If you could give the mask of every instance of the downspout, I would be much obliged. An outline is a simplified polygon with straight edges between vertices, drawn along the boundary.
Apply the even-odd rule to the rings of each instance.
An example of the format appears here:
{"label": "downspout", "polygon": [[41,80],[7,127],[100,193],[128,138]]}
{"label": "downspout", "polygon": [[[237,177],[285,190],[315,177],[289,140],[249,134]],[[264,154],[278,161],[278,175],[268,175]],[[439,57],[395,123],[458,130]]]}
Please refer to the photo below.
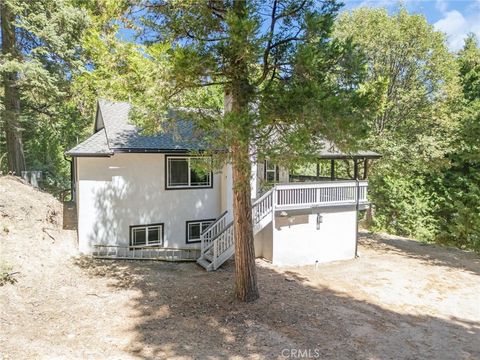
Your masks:
{"label": "downspout", "polygon": [[70,163],[70,191],[71,199],[69,200],[73,201],[74,199],[74,174],[73,159],[69,159],[66,155],[64,155],[64,159]]}
{"label": "downspout", "polygon": [[355,179],[356,183],[356,204],[355,208],[356,214],[356,224],[355,251],[355,258],[359,257],[358,256],[358,246],[359,222],[358,218],[359,206],[359,194],[360,196],[359,182],[358,177]]}

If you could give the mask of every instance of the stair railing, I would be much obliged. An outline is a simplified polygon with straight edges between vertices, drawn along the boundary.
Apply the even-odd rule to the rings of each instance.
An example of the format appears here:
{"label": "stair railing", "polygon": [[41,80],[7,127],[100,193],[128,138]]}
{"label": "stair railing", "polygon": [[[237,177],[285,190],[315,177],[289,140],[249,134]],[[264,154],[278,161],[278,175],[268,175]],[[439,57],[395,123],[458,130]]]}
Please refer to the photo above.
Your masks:
{"label": "stair railing", "polygon": [[213,242],[213,259],[212,257],[213,269],[215,270],[234,253],[231,250],[229,256],[221,256],[228,252],[231,248],[231,247],[235,246],[234,237],[234,233],[233,222],[230,222],[221,234],[217,236]]}
{"label": "stair railing", "polygon": [[215,221],[202,232],[200,236],[201,244],[201,253],[203,254],[209,248],[212,241],[226,228],[227,224],[227,216],[228,212],[226,211],[218,217]]}
{"label": "stair railing", "polygon": [[252,215],[253,225],[255,225],[263,219],[266,215],[270,213],[273,207],[274,202],[273,194],[275,187],[264,194],[258,199],[254,203],[252,206]]}

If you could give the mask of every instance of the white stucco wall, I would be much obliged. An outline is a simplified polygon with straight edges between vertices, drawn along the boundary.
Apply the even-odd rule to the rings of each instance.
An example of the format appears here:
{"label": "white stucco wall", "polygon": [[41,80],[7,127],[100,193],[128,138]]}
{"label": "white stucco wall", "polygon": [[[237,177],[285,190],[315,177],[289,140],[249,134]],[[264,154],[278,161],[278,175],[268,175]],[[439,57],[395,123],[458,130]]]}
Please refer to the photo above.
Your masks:
{"label": "white stucco wall", "polygon": [[165,190],[165,156],[161,154],[116,154],[109,158],[77,158],[78,196],[78,227],[79,247],[81,252],[91,252],[93,244],[129,245],[129,226],[158,223],[164,223],[164,247],[178,247],[199,246],[186,244],[186,221],[209,219],[215,219],[221,212],[221,194],[222,174],[213,174],[213,188],[203,189]]}
{"label": "white stucco wall", "polygon": [[254,240],[255,256],[258,257],[264,258],[271,261],[272,257],[273,247],[273,240],[272,223],[270,222],[269,224],[254,236]]}
{"label": "white stucco wall", "polygon": [[[314,265],[317,261],[320,263],[354,258],[355,254],[356,228],[356,214],[354,208],[331,208],[321,211],[322,222],[317,230],[317,214],[299,214],[286,217],[276,216],[273,232],[273,248],[271,260],[274,265],[287,266]],[[268,258],[264,252],[264,257]]]}

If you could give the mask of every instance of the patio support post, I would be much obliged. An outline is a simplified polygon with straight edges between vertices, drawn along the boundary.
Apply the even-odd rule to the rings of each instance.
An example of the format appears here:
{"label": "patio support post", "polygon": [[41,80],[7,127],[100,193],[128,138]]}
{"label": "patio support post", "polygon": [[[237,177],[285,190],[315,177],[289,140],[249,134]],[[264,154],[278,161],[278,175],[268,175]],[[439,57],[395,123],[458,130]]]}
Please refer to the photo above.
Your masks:
{"label": "patio support post", "polygon": [[368,164],[369,166],[368,160],[366,157],[364,160],[364,169],[363,180],[366,180],[368,176]]}
{"label": "patio support post", "polygon": [[333,159],[331,159],[331,171],[330,173],[331,181],[334,181],[335,179],[335,160]]}
{"label": "patio support post", "polygon": [[358,180],[358,160],[356,159],[352,160],[354,161],[354,180]]}

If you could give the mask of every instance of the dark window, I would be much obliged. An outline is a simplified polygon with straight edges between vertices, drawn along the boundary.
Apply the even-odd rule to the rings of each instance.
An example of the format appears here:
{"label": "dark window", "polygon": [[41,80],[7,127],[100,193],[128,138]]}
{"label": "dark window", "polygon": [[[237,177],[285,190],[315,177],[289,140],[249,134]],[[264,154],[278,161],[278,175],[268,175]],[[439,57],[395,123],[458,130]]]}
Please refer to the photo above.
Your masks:
{"label": "dark window", "polygon": [[187,237],[186,242],[189,243],[196,243],[200,242],[200,237],[201,233],[207,229],[214,221],[214,219],[207,219],[209,220],[188,221],[187,224]]}
{"label": "dark window", "polygon": [[130,246],[144,246],[163,245],[163,224],[152,224],[154,225],[131,226],[130,242]]}
{"label": "dark window", "polygon": [[210,159],[202,158],[190,158],[190,186],[210,186],[210,180],[211,172],[207,170],[209,164],[206,162],[211,160]]}
{"label": "dark window", "polygon": [[166,158],[167,164],[167,189],[182,188],[193,188],[212,187],[212,172],[208,170],[211,160],[209,157],[183,157],[171,156]]}
{"label": "dark window", "polygon": [[177,186],[184,187],[189,186],[189,180],[188,167],[189,169],[188,159],[184,158],[168,158],[168,182],[169,186]]}

